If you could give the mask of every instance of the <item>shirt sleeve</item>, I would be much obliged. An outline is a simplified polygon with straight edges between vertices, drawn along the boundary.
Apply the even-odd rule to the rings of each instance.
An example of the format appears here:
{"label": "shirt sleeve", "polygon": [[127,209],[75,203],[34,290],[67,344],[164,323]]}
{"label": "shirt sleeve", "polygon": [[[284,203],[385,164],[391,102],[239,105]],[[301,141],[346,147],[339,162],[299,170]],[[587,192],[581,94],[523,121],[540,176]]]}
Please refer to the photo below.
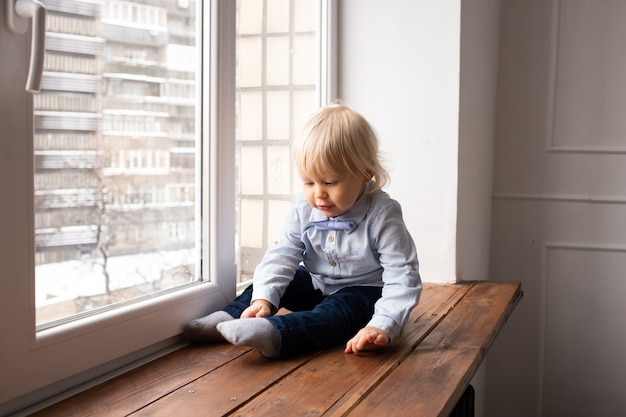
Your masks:
{"label": "shirt sleeve", "polygon": [[419,265],[414,242],[405,225],[399,203],[392,200],[393,204],[387,205],[376,215],[377,220],[371,224],[371,238],[378,253],[380,263],[383,269],[382,276],[383,285],[381,298],[376,302],[374,314],[368,325],[376,327],[386,331],[392,340],[399,335],[407,320],[412,309],[418,304],[422,289],[422,284],[419,272]]}
{"label": "shirt sleeve", "polygon": [[293,279],[294,275],[302,260],[305,247],[301,239],[302,227],[297,201],[294,201],[288,213],[282,235],[277,244],[269,248],[254,272],[252,301],[259,299],[267,300],[277,309],[280,304],[280,300],[289,284]]}

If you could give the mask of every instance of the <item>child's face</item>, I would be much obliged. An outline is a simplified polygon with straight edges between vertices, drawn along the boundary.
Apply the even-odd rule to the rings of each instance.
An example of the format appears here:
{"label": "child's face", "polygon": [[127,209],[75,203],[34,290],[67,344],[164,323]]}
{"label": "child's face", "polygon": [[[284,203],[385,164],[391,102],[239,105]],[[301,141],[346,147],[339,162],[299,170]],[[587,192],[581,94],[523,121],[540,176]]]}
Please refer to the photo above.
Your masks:
{"label": "child's face", "polygon": [[343,214],[353,206],[363,191],[369,179],[356,177],[352,174],[347,172],[340,174],[330,174],[324,175],[306,174],[300,173],[303,183],[304,192],[307,200],[310,205],[324,213],[328,217],[334,217]]}

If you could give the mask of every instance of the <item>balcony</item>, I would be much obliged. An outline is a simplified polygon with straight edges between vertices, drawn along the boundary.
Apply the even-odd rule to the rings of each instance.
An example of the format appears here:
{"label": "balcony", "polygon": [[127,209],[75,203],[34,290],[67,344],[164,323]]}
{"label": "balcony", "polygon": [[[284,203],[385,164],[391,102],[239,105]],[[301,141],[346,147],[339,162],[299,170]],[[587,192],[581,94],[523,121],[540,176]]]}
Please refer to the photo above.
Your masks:
{"label": "balcony", "polygon": [[37,229],[35,235],[35,243],[37,247],[51,247],[60,246],[83,245],[92,245],[97,243],[97,227],[93,225],[83,225],[81,226],[70,226],[58,228],[46,229]]}
{"label": "balcony", "polygon": [[89,36],[83,36],[64,33],[59,33],[47,32],[45,45],[47,50],[59,52],[80,54],[87,55],[101,55],[104,43],[103,39]]}
{"label": "balcony", "polygon": [[100,200],[100,195],[96,189],[64,189],[62,190],[41,190],[35,191],[35,207],[37,210],[48,209],[71,208],[86,207],[95,207]]}
{"label": "balcony", "polygon": [[79,151],[65,150],[39,150],[34,152],[35,156],[35,169],[92,169],[97,168],[101,165],[99,156],[97,151],[93,151],[83,150]]}
{"label": "balcony", "polygon": [[42,90],[49,90],[69,92],[96,94],[101,90],[101,77],[96,75],[76,74],[61,72],[53,72],[45,71],[43,75],[42,84]]}
{"label": "balcony", "polygon": [[43,3],[49,11],[53,11],[70,14],[83,16],[94,17],[100,16],[102,8],[102,1],[60,0],[42,0]]}
{"label": "balcony", "polygon": [[43,130],[97,131],[100,126],[100,115],[95,113],[79,112],[40,111],[34,111],[35,121],[35,128]]}
{"label": "balcony", "polygon": [[152,29],[147,27],[141,28],[110,23],[102,21],[102,36],[108,41],[130,44],[137,44],[155,46],[166,46],[169,42],[169,32]]}

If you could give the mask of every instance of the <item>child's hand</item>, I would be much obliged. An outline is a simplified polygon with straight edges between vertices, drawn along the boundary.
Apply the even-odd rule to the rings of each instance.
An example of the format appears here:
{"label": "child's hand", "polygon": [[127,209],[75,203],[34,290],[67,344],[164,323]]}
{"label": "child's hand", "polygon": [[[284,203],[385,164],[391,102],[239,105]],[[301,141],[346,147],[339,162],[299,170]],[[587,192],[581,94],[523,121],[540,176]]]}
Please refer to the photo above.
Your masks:
{"label": "child's hand", "polygon": [[353,353],[357,355],[363,351],[373,350],[382,348],[386,346],[390,343],[390,338],[386,332],[376,327],[369,326],[362,329],[351,339],[346,343],[345,353]]}
{"label": "child's hand", "polygon": [[272,310],[272,306],[270,302],[266,300],[259,299],[252,302],[251,306],[245,309],[241,315],[241,318],[259,318],[268,317],[272,315],[271,310]]}

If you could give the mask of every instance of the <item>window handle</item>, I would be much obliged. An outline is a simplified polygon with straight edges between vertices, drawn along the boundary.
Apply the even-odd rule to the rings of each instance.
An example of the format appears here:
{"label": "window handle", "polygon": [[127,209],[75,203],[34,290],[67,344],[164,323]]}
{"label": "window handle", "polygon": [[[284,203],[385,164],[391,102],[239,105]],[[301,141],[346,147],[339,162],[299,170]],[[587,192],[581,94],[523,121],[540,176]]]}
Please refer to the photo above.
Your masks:
{"label": "window handle", "polygon": [[30,63],[26,86],[26,90],[32,93],[37,93],[40,89],[44,64],[45,42],[45,29],[46,10],[43,4],[37,0],[6,0],[6,13],[7,25],[10,31],[17,34],[22,34],[26,32],[28,28],[28,19],[32,18],[31,50]]}

